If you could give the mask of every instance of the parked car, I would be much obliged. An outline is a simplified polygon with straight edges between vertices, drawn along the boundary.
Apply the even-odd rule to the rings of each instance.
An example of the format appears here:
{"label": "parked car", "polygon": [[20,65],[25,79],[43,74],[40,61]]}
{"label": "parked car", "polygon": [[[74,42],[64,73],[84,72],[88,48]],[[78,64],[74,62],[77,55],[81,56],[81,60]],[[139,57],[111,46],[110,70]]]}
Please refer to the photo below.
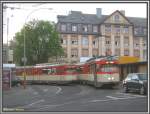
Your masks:
{"label": "parked car", "polygon": [[11,86],[18,86],[22,84],[21,80],[19,79],[21,78],[15,77],[14,77],[11,82]]}
{"label": "parked car", "polygon": [[147,92],[147,85],[148,87],[147,82],[148,75],[145,73],[131,73],[130,74],[129,73],[125,79],[124,81],[123,79],[123,91],[126,93],[130,91],[136,91],[143,95],[144,94],[148,93]]}

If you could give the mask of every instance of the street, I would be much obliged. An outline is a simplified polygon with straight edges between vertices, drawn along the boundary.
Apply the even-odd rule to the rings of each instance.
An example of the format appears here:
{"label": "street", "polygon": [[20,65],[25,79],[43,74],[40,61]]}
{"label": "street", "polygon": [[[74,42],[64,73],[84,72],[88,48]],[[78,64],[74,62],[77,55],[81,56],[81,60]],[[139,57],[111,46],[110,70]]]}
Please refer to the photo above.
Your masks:
{"label": "street", "polygon": [[101,88],[97,89],[91,86],[85,85],[73,84],[71,85],[66,86],[58,85],[27,85],[26,90],[25,88],[24,90],[22,86],[16,87],[14,87],[9,90],[3,92],[3,111],[53,111],[57,112],[64,111],[83,111],[88,112],[86,111],[99,112],[146,112],[148,111],[147,96],[145,95],[140,95],[136,93],[123,93],[121,89],[117,89]]}

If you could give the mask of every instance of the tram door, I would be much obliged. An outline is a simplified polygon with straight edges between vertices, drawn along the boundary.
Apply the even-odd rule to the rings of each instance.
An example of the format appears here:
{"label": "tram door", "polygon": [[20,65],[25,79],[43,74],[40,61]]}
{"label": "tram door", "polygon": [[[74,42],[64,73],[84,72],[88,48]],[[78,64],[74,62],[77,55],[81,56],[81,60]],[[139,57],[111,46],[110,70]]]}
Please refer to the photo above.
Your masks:
{"label": "tram door", "polygon": [[91,71],[93,71],[94,79],[94,85],[97,86],[97,79],[96,68],[96,64],[94,63],[91,65],[93,70]]}

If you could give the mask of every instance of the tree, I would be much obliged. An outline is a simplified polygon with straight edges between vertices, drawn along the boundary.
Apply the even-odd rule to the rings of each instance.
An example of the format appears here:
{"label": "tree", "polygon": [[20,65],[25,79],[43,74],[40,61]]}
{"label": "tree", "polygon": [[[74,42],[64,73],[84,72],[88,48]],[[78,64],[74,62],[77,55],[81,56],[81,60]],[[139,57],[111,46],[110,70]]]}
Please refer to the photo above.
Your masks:
{"label": "tree", "polygon": [[25,34],[25,39],[26,47],[25,45],[26,51],[27,65],[33,65],[39,63],[43,63],[48,62],[48,58],[50,57],[54,57],[58,58],[58,56],[60,56],[64,55],[64,53],[63,49],[60,44],[60,40],[58,32],[56,31],[55,24],[48,21],[42,21],[35,20],[31,21],[22,28],[20,32],[16,33],[15,37],[14,54],[14,58],[15,62],[21,65],[23,65],[23,63],[21,60],[23,56],[24,58],[24,32]]}

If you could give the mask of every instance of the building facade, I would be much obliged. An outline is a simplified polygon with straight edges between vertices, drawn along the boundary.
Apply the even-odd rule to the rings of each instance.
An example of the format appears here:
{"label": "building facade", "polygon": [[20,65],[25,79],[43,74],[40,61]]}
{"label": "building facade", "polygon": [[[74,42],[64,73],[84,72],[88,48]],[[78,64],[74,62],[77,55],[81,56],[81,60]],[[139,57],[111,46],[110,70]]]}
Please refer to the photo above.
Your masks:
{"label": "building facade", "polygon": [[139,57],[141,61],[145,61],[147,57],[147,50],[146,46],[147,38],[147,32],[146,19],[144,18],[130,17],[126,17],[125,15],[125,11],[120,11],[116,10],[116,11],[109,15],[102,15],[102,11],[101,7],[96,9],[96,14],[83,14],[82,12],[78,11],[72,11],[67,15],[58,15],[57,18],[58,18],[57,29],[59,31],[61,40],[62,47],[63,47],[66,54],[63,60],[67,62],[76,63],[74,62],[79,62],[81,57],[89,57],[105,55],[109,55],[128,56],[134,56]]}

